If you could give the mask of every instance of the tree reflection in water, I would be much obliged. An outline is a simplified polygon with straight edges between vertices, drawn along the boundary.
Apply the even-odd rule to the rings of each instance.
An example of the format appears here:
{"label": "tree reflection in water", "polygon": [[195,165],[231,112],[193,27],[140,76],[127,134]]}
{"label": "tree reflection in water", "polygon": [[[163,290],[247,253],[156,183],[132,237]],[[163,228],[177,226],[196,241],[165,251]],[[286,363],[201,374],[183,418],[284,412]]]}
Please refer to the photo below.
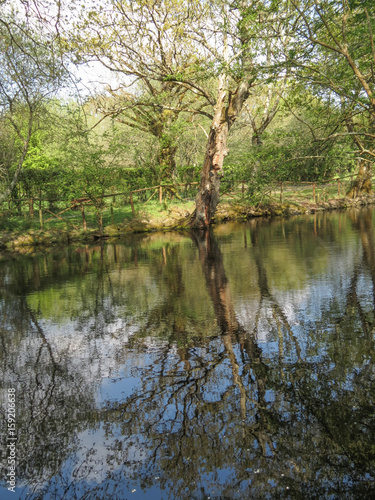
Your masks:
{"label": "tree reflection in water", "polygon": [[375,494],[374,340],[375,249],[371,209],[360,212],[315,218],[268,222],[254,221],[233,230],[218,228],[215,232],[150,237],[125,244],[71,250],[58,257],[59,267],[50,255],[1,265],[4,285],[1,289],[2,322],[0,326],[2,391],[14,383],[18,396],[19,457],[18,478],[24,498],[132,498],[162,498],[190,499],[209,498],[371,498]]}

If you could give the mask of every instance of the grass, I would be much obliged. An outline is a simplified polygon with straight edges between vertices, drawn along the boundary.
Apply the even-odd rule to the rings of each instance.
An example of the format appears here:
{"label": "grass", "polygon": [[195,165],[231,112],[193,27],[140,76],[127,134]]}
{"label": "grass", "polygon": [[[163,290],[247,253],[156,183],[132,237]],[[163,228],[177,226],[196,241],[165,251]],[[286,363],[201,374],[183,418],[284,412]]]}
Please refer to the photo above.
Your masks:
{"label": "grass", "polygon": [[[134,216],[130,205],[115,205],[111,212],[111,206],[107,205],[103,211],[103,226],[120,225],[130,221],[136,217],[149,218],[159,221],[163,220],[171,213],[176,210],[184,211],[193,209],[195,203],[191,200],[185,201],[175,200],[164,201],[161,205],[157,200],[152,200],[146,205],[140,202],[135,202],[135,216]],[[71,210],[60,215],[60,219],[53,217],[53,215],[47,212],[43,211],[43,231],[54,230],[67,230],[76,228],[80,230],[83,228],[83,222],[82,215],[80,210]],[[36,211],[33,218],[30,217],[29,212],[24,210],[20,215],[0,216],[0,231],[20,232],[20,233],[32,230],[40,230],[39,213]],[[88,230],[93,230],[98,228],[97,216],[94,207],[87,206],[85,209],[85,215]],[[61,209],[64,207],[56,207],[56,216]]]}
{"label": "grass", "polygon": [[[254,197],[253,203],[255,204],[259,202],[268,203],[303,204],[309,204],[314,203],[313,194],[313,182],[300,184],[283,183],[283,190],[281,198],[281,183],[276,183],[272,185],[264,188],[263,192]],[[329,183],[315,183],[315,203],[341,198],[343,198],[348,190],[351,182],[350,178],[340,182],[340,190],[339,192],[337,180]],[[234,188],[229,194],[222,196],[222,201],[229,203],[241,200],[246,201],[246,195],[247,187],[245,184],[245,194],[242,193],[242,184]]]}
{"label": "grass", "polygon": [[[160,225],[169,218],[183,217],[187,212],[191,213],[194,208],[194,202],[193,193],[190,193],[190,198],[184,200],[177,196],[172,199],[164,197],[162,204],[160,204],[157,195],[147,201],[147,197],[143,193],[137,199],[134,195],[134,216],[129,203],[124,204],[123,198],[117,198],[117,202],[111,208],[111,203],[108,198],[103,213],[103,228],[110,226],[121,226],[134,220],[151,221]],[[66,211],[57,218],[45,210],[50,209],[46,201],[43,207],[43,232],[60,231],[69,232],[75,230],[82,231],[83,227],[82,215],[80,209]],[[21,215],[5,213],[0,218],[0,232],[8,232],[22,234],[32,231],[39,231],[41,227],[37,209],[32,219],[28,212],[28,205],[24,205]],[[306,184],[293,185],[288,183],[283,185],[283,204],[292,204],[297,205],[313,203],[313,194],[312,183]],[[340,185],[340,195],[339,197],[337,181],[329,184],[315,184],[315,199],[316,203],[344,197],[351,179],[345,183]],[[241,184],[226,195],[222,196],[222,204],[250,204],[246,196],[246,185],[243,193]],[[278,184],[272,187],[268,187],[259,197],[257,201],[265,203],[280,203],[281,186]],[[97,215],[93,206],[85,206],[85,213],[88,231],[94,231],[98,229]],[[61,203],[56,203],[55,210],[56,215],[68,205]]]}

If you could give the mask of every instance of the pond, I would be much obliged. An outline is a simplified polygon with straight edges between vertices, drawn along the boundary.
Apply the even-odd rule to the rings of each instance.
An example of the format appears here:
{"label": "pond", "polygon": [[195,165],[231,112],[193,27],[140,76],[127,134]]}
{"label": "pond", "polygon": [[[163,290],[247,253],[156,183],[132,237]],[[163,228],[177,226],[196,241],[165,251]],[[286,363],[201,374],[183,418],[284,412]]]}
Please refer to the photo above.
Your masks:
{"label": "pond", "polygon": [[375,368],[374,360],[375,305],[375,213],[371,207],[366,209],[271,220],[261,219],[217,226],[209,233],[172,233],[140,235],[122,242],[70,247],[21,256],[1,256],[0,264],[1,455],[0,498],[37,499],[128,499],[373,498],[375,494]]}

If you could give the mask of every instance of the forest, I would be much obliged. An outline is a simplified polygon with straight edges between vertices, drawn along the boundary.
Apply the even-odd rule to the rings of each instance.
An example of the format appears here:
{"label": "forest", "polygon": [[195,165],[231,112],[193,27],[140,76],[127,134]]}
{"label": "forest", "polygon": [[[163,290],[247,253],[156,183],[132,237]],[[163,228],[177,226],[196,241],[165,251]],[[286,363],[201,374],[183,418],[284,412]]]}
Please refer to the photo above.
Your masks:
{"label": "forest", "polygon": [[125,204],[133,191],[156,186],[185,184],[195,205],[189,219],[189,226],[200,228],[209,226],[215,214],[222,191],[242,183],[243,197],[250,203],[256,203],[262,190],[273,182],[320,182],[337,176],[356,175],[350,196],[371,192],[372,166],[375,156],[375,6],[372,0],[236,0],[232,1],[180,0],[109,0],[87,2],[50,0],[0,0],[0,224],[3,229],[12,229],[14,220],[24,215],[33,220],[35,207],[52,215],[73,202],[73,208],[88,206],[103,227],[102,213],[111,194],[121,193]]}

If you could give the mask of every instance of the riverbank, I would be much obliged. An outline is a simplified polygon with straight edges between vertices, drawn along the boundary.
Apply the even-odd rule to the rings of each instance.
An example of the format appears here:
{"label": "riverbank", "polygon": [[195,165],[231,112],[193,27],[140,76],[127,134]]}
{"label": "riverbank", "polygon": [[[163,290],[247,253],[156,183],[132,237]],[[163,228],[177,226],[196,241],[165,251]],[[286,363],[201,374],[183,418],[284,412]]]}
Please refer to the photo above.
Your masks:
{"label": "riverbank", "polygon": [[[73,243],[84,243],[88,244],[102,239],[111,240],[118,239],[130,234],[159,231],[169,231],[177,229],[187,229],[187,222],[194,207],[182,208],[178,206],[171,206],[156,216],[144,212],[137,215],[131,219],[119,224],[110,225],[104,228],[103,235],[97,230],[60,229],[40,230],[30,230],[26,232],[6,231],[0,235],[0,249],[2,250],[20,253],[30,253],[36,248],[45,248]],[[351,208],[357,208],[368,205],[375,204],[375,194],[362,196],[354,199],[345,198],[335,199],[318,203],[303,203],[299,204],[293,203],[280,204],[276,203],[262,203],[252,206],[245,203],[221,203],[218,207],[213,223],[215,224],[228,221],[247,220],[256,217],[290,216],[314,213],[318,211],[333,210],[341,210]]]}

